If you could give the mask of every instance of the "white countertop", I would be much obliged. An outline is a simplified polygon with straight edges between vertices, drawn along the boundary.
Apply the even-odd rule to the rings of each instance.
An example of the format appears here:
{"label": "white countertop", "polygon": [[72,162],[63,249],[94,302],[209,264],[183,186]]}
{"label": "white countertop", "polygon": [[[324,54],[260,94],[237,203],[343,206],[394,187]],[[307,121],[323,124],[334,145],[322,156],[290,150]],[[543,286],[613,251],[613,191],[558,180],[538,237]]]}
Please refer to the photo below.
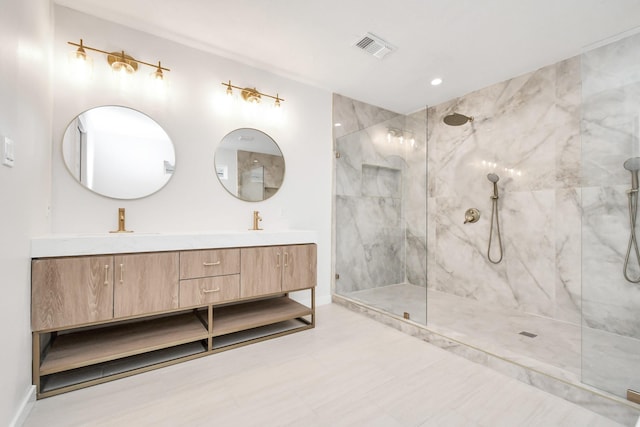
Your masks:
{"label": "white countertop", "polygon": [[299,230],[293,230],[271,231],[262,230],[258,231],[210,231],[183,233],[120,233],[88,234],[59,234],[47,235],[31,239],[31,258],[70,256],[107,254],[130,253],[219,248],[279,245],[292,244],[317,243],[318,235],[317,231]]}

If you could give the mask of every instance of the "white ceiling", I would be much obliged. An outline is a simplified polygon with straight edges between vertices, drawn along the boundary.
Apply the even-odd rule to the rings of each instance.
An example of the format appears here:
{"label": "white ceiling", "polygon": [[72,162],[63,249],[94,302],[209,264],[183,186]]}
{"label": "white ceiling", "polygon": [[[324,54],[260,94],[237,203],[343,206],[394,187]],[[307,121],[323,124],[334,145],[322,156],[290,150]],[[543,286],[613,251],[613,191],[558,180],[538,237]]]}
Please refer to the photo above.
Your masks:
{"label": "white ceiling", "polygon": [[[409,113],[453,98],[581,53],[585,50],[636,31],[640,25],[640,0],[268,0],[55,0],[56,3],[239,61],[277,74],[401,113]],[[380,60],[353,46],[368,31],[396,46],[397,50]],[[445,83],[435,88],[429,84],[434,77],[442,77]]]}

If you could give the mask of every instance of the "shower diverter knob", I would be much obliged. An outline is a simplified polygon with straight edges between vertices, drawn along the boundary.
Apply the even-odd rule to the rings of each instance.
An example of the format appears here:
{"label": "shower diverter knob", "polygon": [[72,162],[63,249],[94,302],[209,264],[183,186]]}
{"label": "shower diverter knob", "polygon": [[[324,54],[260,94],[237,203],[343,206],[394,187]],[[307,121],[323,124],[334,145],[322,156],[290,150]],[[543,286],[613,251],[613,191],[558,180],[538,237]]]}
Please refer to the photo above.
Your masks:
{"label": "shower diverter knob", "polygon": [[478,221],[480,217],[480,212],[478,209],[474,208],[470,208],[466,210],[464,224],[469,223],[474,223]]}

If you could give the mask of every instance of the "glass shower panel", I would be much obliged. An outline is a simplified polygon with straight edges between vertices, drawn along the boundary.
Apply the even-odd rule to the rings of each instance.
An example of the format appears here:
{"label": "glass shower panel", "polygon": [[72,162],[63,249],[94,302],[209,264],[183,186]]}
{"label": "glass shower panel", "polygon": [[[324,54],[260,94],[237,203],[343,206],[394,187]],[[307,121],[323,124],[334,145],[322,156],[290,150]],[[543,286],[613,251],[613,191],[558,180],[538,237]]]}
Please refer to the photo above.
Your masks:
{"label": "glass shower panel", "polygon": [[[622,397],[628,397],[628,391],[640,391],[640,283],[633,283],[625,278],[624,265],[634,221],[633,209],[629,209],[629,198],[638,194],[630,190],[638,184],[632,182],[632,167],[640,153],[640,35],[636,35],[582,54],[582,119],[581,123],[582,159],[582,381]],[[640,265],[632,245],[630,254],[627,277],[640,277]]]}
{"label": "glass shower panel", "polygon": [[426,121],[420,114],[412,116],[398,116],[375,125],[343,136],[336,139],[336,188],[335,199],[336,233],[336,293],[393,314],[406,317],[417,322],[426,323]]}

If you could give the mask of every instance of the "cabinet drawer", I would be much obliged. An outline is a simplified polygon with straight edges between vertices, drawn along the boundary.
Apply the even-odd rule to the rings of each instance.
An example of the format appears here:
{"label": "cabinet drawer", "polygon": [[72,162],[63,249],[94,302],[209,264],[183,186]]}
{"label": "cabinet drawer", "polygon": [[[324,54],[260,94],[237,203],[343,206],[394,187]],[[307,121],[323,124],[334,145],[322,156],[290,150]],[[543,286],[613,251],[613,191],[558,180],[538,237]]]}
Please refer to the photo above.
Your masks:
{"label": "cabinet drawer", "polygon": [[184,251],[180,253],[180,279],[186,279],[236,274],[240,272],[240,249],[218,249],[216,250]]}
{"label": "cabinet drawer", "polygon": [[186,280],[180,281],[180,307],[187,307],[211,303],[231,301],[239,298],[240,294],[240,281],[239,274]]}

